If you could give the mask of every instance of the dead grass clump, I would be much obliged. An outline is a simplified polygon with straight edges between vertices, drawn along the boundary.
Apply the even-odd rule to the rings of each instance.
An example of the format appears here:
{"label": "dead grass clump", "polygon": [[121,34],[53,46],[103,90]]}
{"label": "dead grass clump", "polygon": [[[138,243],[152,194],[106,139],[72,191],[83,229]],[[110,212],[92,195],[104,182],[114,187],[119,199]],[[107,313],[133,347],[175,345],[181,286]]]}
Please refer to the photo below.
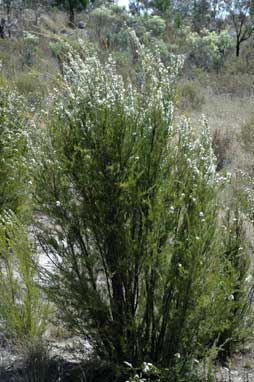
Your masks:
{"label": "dead grass clump", "polygon": [[227,134],[223,134],[221,130],[217,129],[213,132],[212,143],[213,149],[217,159],[217,165],[216,170],[219,171],[223,169],[226,165],[228,160],[228,153],[230,148],[231,142],[230,138]]}

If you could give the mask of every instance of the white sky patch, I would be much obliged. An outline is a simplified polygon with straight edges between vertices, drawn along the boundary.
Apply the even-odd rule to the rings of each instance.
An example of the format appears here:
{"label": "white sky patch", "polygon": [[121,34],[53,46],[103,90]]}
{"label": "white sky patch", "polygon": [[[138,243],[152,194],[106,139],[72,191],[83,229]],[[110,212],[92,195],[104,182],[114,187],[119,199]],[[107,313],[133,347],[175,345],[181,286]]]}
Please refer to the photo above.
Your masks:
{"label": "white sky patch", "polygon": [[125,6],[126,9],[128,9],[129,0],[118,0],[118,4],[121,6]]}

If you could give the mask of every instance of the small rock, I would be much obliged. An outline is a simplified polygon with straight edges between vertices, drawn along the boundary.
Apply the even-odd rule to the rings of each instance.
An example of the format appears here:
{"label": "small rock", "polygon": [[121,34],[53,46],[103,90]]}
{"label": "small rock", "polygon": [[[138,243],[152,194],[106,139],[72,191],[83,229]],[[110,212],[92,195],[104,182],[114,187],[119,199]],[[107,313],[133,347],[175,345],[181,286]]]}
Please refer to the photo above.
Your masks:
{"label": "small rock", "polygon": [[85,23],[83,21],[79,21],[77,25],[78,28],[81,29],[85,29]]}

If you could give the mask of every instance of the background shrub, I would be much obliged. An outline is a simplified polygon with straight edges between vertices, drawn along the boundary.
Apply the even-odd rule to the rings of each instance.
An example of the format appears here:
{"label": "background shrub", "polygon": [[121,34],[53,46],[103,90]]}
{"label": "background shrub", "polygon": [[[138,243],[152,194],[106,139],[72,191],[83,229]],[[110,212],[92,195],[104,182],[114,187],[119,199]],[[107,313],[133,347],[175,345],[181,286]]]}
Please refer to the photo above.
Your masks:
{"label": "background shrub", "polygon": [[181,109],[181,110],[185,111],[196,110],[200,110],[205,101],[204,97],[202,94],[202,90],[200,86],[199,86],[197,82],[189,80],[190,81],[186,81],[178,87],[178,103]]}
{"label": "background shrub", "polygon": [[244,146],[244,149],[249,153],[253,153],[254,149],[254,118],[252,115],[248,120],[243,123],[240,134],[242,142]]}
{"label": "background shrub", "polygon": [[161,17],[157,15],[152,15],[154,16],[149,16],[145,18],[144,19],[144,24],[147,30],[151,32],[153,36],[158,36],[156,37],[163,35],[166,29],[166,24],[165,20]]}
{"label": "background shrub", "polygon": [[207,30],[203,30],[200,34],[193,32],[189,33],[188,37],[188,43],[191,48],[189,55],[189,60],[197,65],[197,66],[205,68],[207,70],[214,68],[219,69],[222,65],[225,59],[225,57],[231,50],[233,46],[233,39],[227,31],[223,31],[219,33],[214,32],[210,32]]}

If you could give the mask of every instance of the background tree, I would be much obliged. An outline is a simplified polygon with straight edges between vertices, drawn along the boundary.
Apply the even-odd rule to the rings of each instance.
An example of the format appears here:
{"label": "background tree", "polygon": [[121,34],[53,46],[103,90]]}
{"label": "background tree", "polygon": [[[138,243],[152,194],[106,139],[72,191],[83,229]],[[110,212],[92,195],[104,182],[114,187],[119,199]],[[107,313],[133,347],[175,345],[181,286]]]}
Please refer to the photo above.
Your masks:
{"label": "background tree", "polygon": [[129,3],[129,8],[132,14],[136,14],[141,15],[142,13],[144,14],[148,13],[148,12],[151,8],[152,1],[150,0],[146,0],[142,1],[138,0],[131,0]]}
{"label": "background tree", "polygon": [[152,8],[154,13],[157,13],[164,16],[168,15],[171,10],[172,2],[171,0],[154,0],[151,2],[151,6]]}
{"label": "background tree", "polygon": [[224,0],[225,9],[228,13],[236,35],[236,56],[239,57],[241,44],[249,39],[253,33],[254,29],[253,24],[253,1],[245,0]]}
{"label": "background tree", "polygon": [[210,2],[206,0],[196,0],[198,1],[194,1],[193,6],[192,15],[192,19],[194,30],[198,32],[205,28],[209,25],[210,17]]}
{"label": "background tree", "polygon": [[13,2],[13,0],[4,0],[4,5],[7,17],[7,28],[9,37],[11,37],[10,25],[11,21],[11,13]]}
{"label": "background tree", "polygon": [[223,10],[223,0],[214,0],[210,1],[210,9],[211,19],[215,21],[218,16],[219,18],[222,8]]}
{"label": "background tree", "polygon": [[29,8],[33,9],[35,15],[35,19],[34,21],[35,25],[38,25],[38,21],[42,10],[42,7],[45,7],[49,5],[49,1],[45,0],[23,0],[23,7],[25,8]]}
{"label": "background tree", "polygon": [[158,14],[165,16],[167,16],[170,12],[172,10],[172,6],[173,6],[172,0],[149,0],[143,1],[137,0],[133,0],[132,2],[131,0],[129,6],[132,13],[135,14],[147,13],[152,11],[153,13]]}
{"label": "background tree", "polygon": [[57,4],[59,5],[61,4],[68,9],[69,15],[69,23],[71,27],[75,26],[75,10],[81,7],[81,8],[85,8],[88,6],[89,2],[89,0],[57,0]]}

